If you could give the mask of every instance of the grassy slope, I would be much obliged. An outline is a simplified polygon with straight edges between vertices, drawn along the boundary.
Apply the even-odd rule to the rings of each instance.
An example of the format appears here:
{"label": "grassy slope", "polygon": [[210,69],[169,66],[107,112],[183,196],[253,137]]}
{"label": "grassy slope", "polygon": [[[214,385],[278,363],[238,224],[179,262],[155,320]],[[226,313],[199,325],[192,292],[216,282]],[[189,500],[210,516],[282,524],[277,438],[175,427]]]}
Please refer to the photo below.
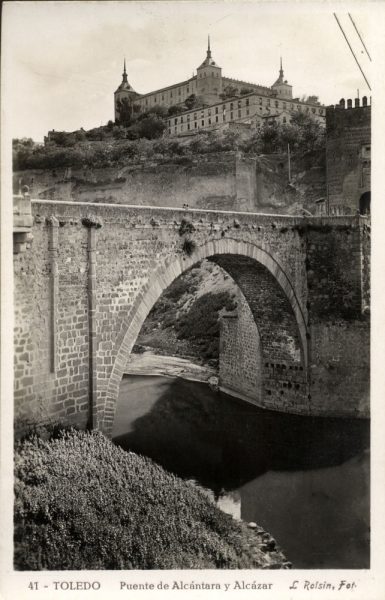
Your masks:
{"label": "grassy slope", "polygon": [[[60,434],[56,439],[44,440],[36,437],[18,444],[15,455],[15,568],[25,570],[52,569],[157,569],[194,568],[239,568],[280,567],[285,561],[280,551],[267,552],[266,540],[219,510],[201,490],[168,473],[148,459],[126,452],[115,446],[99,432],[90,433],[71,431]],[[270,542],[270,551],[275,546]]]}

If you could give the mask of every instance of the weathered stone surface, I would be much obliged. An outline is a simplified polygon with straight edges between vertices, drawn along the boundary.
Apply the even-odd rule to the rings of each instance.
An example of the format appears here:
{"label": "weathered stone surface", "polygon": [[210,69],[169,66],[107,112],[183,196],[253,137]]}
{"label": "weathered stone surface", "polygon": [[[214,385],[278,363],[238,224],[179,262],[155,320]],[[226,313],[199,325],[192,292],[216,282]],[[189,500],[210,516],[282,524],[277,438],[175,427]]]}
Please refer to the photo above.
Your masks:
{"label": "weathered stone surface", "polygon": [[[231,369],[240,392],[246,392],[250,399],[267,408],[307,414],[344,414],[363,416],[368,414],[368,320],[361,307],[367,306],[368,284],[367,269],[369,245],[363,241],[365,218],[354,217],[313,219],[215,211],[167,209],[118,205],[32,201],[33,241],[29,251],[14,256],[15,275],[15,416],[20,420],[55,418],[82,426],[92,422],[107,433],[111,431],[120,382],[130,352],[148,313],[163,291],[180,274],[205,257],[225,268],[238,284],[245,299],[232,335],[228,331],[226,345],[233,336],[235,346],[245,359],[238,371],[233,356]],[[90,230],[94,239],[95,277],[90,289]],[[50,244],[53,215],[59,223],[54,261]],[[182,219],[192,222],[193,233],[179,235]],[[196,244],[191,256],[183,252],[183,242],[187,237]],[[103,225],[99,228],[88,229],[81,223],[86,218]],[[357,360],[357,343],[363,359]],[[325,398],[324,379],[329,393]],[[351,365],[358,367],[352,376]]]}
{"label": "weathered stone surface", "polygon": [[360,198],[371,190],[371,106],[365,105],[350,108],[338,107],[328,107],[326,111],[326,126],[327,130],[326,145],[327,176],[329,207],[331,214],[356,214],[360,209]]}

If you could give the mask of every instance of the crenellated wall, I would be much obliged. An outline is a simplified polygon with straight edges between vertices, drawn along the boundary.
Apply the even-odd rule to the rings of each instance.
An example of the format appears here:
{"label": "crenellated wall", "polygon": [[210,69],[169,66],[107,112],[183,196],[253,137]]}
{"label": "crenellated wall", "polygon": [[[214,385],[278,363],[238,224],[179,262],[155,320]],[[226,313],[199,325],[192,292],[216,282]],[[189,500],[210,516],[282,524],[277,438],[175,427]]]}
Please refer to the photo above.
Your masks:
{"label": "crenellated wall", "polygon": [[348,100],[346,105],[343,98],[338,106],[327,107],[326,112],[326,161],[329,214],[353,214],[370,212],[370,200],[369,207],[361,201],[365,194],[370,196],[371,184],[371,107],[364,96],[361,104],[360,99]]}
{"label": "crenellated wall", "polygon": [[[351,340],[352,364],[356,341],[362,344],[361,356],[368,352],[368,324],[363,305],[365,284],[362,236],[367,219],[355,217],[320,219],[219,211],[68,202],[32,201],[31,212],[33,220],[29,245],[14,255],[15,283],[15,414],[20,427],[28,421],[41,421],[51,418],[99,428],[109,434],[112,426],[120,382],[129,355],[147,315],[164,290],[182,273],[205,257],[214,261],[227,271],[237,284],[246,301],[240,314],[254,323],[251,329],[241,320],[234,324],[233,373],[236,354],[243,366],[249,364],[249,377],[246,391],[252,401],[266,407],[303,414],[368,415],[368,367],[365,359],[356,374],[356,389],[361,391],[353,395],[349,361],[342,340]],[[336,366],[328,371],[331,395],[322,397],[322,379],[330,362]],[[261,358],[248,363],[245,357],[254,353],[259,345]]]}

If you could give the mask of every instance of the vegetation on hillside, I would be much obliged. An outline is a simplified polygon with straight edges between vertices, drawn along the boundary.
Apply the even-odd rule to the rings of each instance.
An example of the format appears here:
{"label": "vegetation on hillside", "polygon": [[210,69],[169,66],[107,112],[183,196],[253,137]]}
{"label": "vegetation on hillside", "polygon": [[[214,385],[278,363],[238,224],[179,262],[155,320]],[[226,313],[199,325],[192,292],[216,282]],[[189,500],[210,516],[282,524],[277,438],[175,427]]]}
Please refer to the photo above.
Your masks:
{"label": "vegetation on hillside", "polygon": [[[169,354],[186,355],[199,359],[212,366],[217,366],[219,355],[219,319],[221,314],[235,310],[236,304],[234,292],[235,284],[220,268],[209,263],[204,263],[181,275],[165,291],[149,313],[137,341],[136,351],[140,350],[142,346],[148,346],[159,352],[165,351]],[[207,293],[200,292],[205,282],[210,275],[212,279],[211,291]],[[220,289],[217,288],[219,277]],[[224,282],[225,277],[229,284]]]}
{"label": "vegetation on hillside", "polygon": [[217,568],[256,568],[282,564],[284,559],[280,551],[267,554],[260,537],[216,508],[207,495],[192,484],[175,477],[148,459],[116,447],[99,432],[86,433],[70,430],[60,432],[47,439],[35,436],[17,443],[15,454],[15,568],[21,570],[138,569]]}
{"label": "vegetation on hillside", "polygon": [[169,137],[161,137],[166,124],[161,116],[162,108],[141,114],[129,128],[109,122],[106,126],[85,132],[81,130],[72,133],[56,132],[45,146],[36,145],[30,140],[14,140],[13,147],[14,170],[35,169],[51,169],[67,167],[80,168],[88,167],[101,168],[122,165],[140,160],[173,161],[190,164],[194,155],[239,150],[250,156],[272,153],[286,152],[289,143],[293,157],[311,156],[316,163],[323,159],[325,144],[325,132],[322,126],[304,113],[294,114],[290,124],[271,123],[258,128],[248,140],[240,134],[229,130],[203,131],[187,138]]}
{"label": "vegetation on hillside", "polygon": [[227,291],[219,293],[207,293],[196,299],[191,306],[189,311],[183,314],[175,322],[174,327],[177,333],[178,338],[191,340],[200,347],[202,356],[207,359],[219,359],[219,316],[222,311],[226,311],[230,312],[236,309],[236,303]]}

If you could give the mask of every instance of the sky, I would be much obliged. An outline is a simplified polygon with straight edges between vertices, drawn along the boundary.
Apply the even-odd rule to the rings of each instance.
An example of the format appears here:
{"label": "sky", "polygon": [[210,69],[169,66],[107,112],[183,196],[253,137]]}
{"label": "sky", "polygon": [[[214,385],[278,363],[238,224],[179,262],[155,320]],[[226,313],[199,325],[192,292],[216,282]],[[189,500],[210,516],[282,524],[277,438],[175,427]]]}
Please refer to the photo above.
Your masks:
{"label": "sky", "polygon": [[223,75],[268,86],[272,85],[278,76],[279,60],[282,55],[285,77],[293,87],[294,96],[317,95],[325,105],[337,103],[341,97],[354,98],[359,88],[361,96],[371,94],[337,25],[333,11],[337,14],[370,83],[372,65],[347,14],[351,14],[371,56],[375,47],[376,4],[316,2],[262,1],[255,0],[245,2],[196,0],[191,2],[167,2],[163,1],[123,2],[5,2],[3,6],[2,77],[7,110],[6,116],[12,137],[31,137],[36,141],[42,141],[48,130],[73,130],[98,126],[113,118],[113,93],[121,81],[124,56],[127,63],[128,80],[137,92],[144,93],[190,78],[205,56],[209,33],[213,58],[222,68]]}

